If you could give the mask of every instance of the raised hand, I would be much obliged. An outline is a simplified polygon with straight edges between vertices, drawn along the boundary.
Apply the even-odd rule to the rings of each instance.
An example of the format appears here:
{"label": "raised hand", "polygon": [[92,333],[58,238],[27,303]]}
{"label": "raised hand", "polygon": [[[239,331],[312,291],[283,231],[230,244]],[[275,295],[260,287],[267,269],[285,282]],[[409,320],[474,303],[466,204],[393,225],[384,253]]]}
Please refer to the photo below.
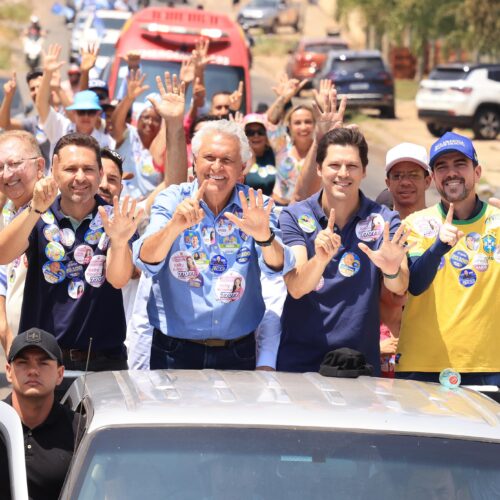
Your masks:
{"label": "raised hand", "polygon": [[59,59],[62,47],[58,44],[50,44],[47,51],[43,53],[43,71],[50,74],[60,69],[65,63],[64,61],[60,61]]}
{"label": "raised hand", "polygon": [[200,206],[200,201],[203,197],[209,181],[205,179],[193,197],[184,199],[177,207],[172,217],[171,222],[179,233],[183,232],[186,229],[200,223],[203,219],[205,215],[204,211]]}
{"label": "raised hand", "polygon": [[238,89],[233,92],[229,97],[229,103],[230,110],[235,111],[239,111],[241,107],[243,96],[243,81],[240,81],[239,84]]}
{"label": "raised hand", "polygon": [[451,246],[451,247],[455,246],[458,241],[464,236],[464,233],[457,228],[457,227],[453,225],[453,219],[454,207],[453,203],[450,203],[449,209],[444,223],[441,226],[439,232],[439,238],[442,242]]}
{"label": "raised hand", "polygon": [[327,228],[326,228],[318,233],[315,239],[315,254],[317,259],[326,264],[337,254],[341,244],[341,237],[334,232],[335,216],[335,210],[331,209],[328,221]]}
{"label": "raised hand", "polygon": [[250,187],[248,194],[249,199],[247,200],[243,191],[239,191],[239,197],[243,210],[243,214],[241,219],[231,212],[224,212],[226,218],[237,226],[243,231],[257,241],[267,241],[271,235],[269,220],[271,211],[274,203],[270,198],[267,207],[265,207],[261,188],[257,192],[257,196],[255,196],[255,191]]}
{"label": "raised hand", "polygon": [[10,97],[14,95],[16,91],[17,86],[16,77],[16,72],[13,72],[11,78],[4,83],[3,87],[4,97]]}
{"label": "raised hand", "polygon": [[500,209],[500,199],[492,197],[488,201],[489,204],[495,207]]}
{"label": "raised hand", "polygon": [[344,118],[347,102],[347,97],[343,96],[337,111],[337,92],[330,80],[321,80],[320,85],[320,92],[314,91],[314,101],[312,105],[313,113],[316,123],[316,137],[318,141],[327,133],[331,130],[337,128],[342,128],[344,125]]}
{"label": "raised hand", "polygon": [[60,89],[61,85],[61,74],[60,70],[58,70],[52,73],[52,77],[50,83],[50,87],[52,91],[56,91]]}
{"label": "raised hand", "polygon": [[143,208],[136,210],[137,201],[134,198],[129,204],[130,197],[126,196],[123,201],[120,208],[117,195],[113,197],[113,213],[110,218],[102,205],[98,209],[102,219],[104,230],[114,244],[127,244],[136,231],[139,222],[144,214]]}
{"label": "raised hand", "polygon": [[193,57],[193,61],[195,65],[196,75],[201,78],[206,65],[213,60],[213,56],[208,56],[208,52],[210,41],[206,38],[201,38],[196,41],[195,48],[192,53]]}
{"label": "raised hand", "polygon": [[184,114],[185,104],[185,82],[179,82],[176,74],[171,77],[169,72],[165,72],[165,86],[163,83],[160,76],[156,76],[156,81],[161,98],[160,103],[150,98],[150,101],[159,115],[166,121],[178,119],[182,120]]}
{"label": "raised hand", "polygon": [[195,82],[193,88],[192,96],[193,100],[193,107],[198,108],[203,107],[205,102],[206,90],[204,85],[200,81],[199,77],[196,77]]}
{"label": "raised hand", "polygon": [[146,74],[141,74],[141,70],[131,70],[127,78],[127,96],[130,100],[134,100],[142,93],[150,88],[149,85],[144,85],[144,81],[146,77]]}
{"label": "raised hand", "polygon": [[38,181],[35,183],[31,205],[34,210],[41,212],[46,212],[55,200],[58,192],[58,187],[56,182],[52,176],[46,177],[42,177],[40,172]]}
{"label": "raised hand", "polygon": [[389,227],[389,223],[385,221],[382,245],[377,250],[373,250],[363,243],[358,243],[358,246],[368,257],[384,274],[393,275],[399,272],[400,266],[408,251],[416,245],[416,242],[409,245],[405,244],[411,232],[406,229],[405,225],[401,224],[394,235],[393,239],[390,241]]}
{"label": "raised hand", "polygon": [[135,70],[139,69],[141,56],[140,57],[140,53],[132,51],[130,51],[126,54],[125,58],[126,59],[129,70]]}
{"label": "raised hand", "polygon": [[194,58],[195,57],[191,56],[187,59],[182,61],[180,70],[179,77],[181,81],[188,85],[195,79],[195,68],[196,70]]}
{"label": "raised hand", "polygon": [[244,116],[240,111],[236,111],[234,115],[234,116],[230,114],[229,117],[229,121],[232,121],[236,123],[241,126],[243,126],[243,122]]}
{"label": "raised hand", "polygon": [[95,65],[97,58],[99,50],[99,46],[97,42],[92,43],[88,43],[86,48],[81,46],[80,53],[81,58],[80,67],[81,71],[89,72]]}
{"label": "raised hand", "polygon": [[300,91],[308,81],[307,79],[300,81],[296,79],[289,79],[286,74],[282,74],[276,86],[271,88],[278,97],[282,97],[288,103],[294,96],[300,92]]}

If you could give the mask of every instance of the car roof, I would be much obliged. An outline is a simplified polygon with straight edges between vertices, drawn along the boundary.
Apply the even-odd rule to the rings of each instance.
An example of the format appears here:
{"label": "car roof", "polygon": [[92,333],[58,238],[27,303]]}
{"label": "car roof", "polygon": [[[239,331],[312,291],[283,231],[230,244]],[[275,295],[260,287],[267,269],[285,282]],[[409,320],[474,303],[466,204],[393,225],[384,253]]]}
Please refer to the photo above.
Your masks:
{"label": "car roof", "polygon": [[344,55],[347,59],[364,58],[382,58],[381,52],[377,50],[340,50],[336,49],[328,52],[328,59],[338,58]]}
{"label": "car roof", "polygon": [[[90,421],[88,432],[115,426],[221,426],[311,428],[332,430],[377,432],[418,435],[430,435],[500,442],[500,405],[480,393],[467,389],[449,390],[437,384],[403,380],[362,377],[355,379],[323,377],[317,373],[296,374],[283,372],[194,370],[156,370],[152,371],[121,371],[94,373],[86,375],[85,406]],[[79,377],[68,392],[74,408],[82,398],[84,377]]]}
{"label": "car roof", "polygon": [[476,63],[458,62],[450,63],[437,65],[432,71],[437,70],[462,70],[466,72],[472,71],[472,70],[485,68],[490,69],[500,69],[500,63],[495,64],[491,63]]}

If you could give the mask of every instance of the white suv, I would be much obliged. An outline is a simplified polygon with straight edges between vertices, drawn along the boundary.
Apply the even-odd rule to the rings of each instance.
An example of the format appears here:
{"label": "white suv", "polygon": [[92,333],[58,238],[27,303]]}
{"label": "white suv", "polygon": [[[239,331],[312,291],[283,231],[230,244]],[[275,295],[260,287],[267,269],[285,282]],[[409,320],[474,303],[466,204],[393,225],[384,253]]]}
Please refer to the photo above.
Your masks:
{"label": "white suv", "polygon": [[419,90],[416,96],[416,103],[419,118],[426,122],[428,130],[434,135],[438,137],[455,127],[466,128],[472,128],[477,139],[495,139],[500,132],[500,64],[476,64],[455,63],[438,66],[431,71],[428,79],[421,81]]}

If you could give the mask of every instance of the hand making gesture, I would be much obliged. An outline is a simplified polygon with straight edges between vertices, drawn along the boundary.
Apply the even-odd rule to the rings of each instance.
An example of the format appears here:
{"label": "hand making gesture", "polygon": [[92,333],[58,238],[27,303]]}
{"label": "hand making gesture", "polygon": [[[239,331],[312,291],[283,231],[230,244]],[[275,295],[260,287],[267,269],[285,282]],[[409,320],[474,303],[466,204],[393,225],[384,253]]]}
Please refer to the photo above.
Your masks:
{"label": "hand making gesture", "polygon": [[[56,182],[52,176],[43,177],[40,171],[38,180],[34,186],[33,196],[31,202],[31,206],[35,212],[46,212],[55,200],[58,193],[58,187]],[[58,157],[54,154],[54,160]]]}
{"label": "hand making gesture", "polygon": [[331,209],[327,227],[318,233],[315,239],[315,254],[317,259],[326,265],[338,252],[341,244],[341,237],[334,232],[335,216],[335,210]]}
{"label": "hand making gesture", "polygon": [[160,76],[156,76],[156,81],[161,98],[161,102],[158,102],[153,99],[149,99],[155,110],[166,122],[174,120],[182,120],[184,115],[185,103],[185,87],[186,85],[184,81],[179,82],[178,77],[174,74],[171,79],[170,72],[165,72],[165,86],[163,83]]}
{"label": "hand making gesture", "polygon": [[206,214],[200,205],[200,201],[202,200],[209,181],[205,179],[192,198],[185,198],[176,208],[171,220],[171,224],[175,227],[175,231],[179,234],[183,232],[186,229],[200,223]]}
{"label": "hand making gesture", "polygon": [[113,214],[109,217],[106,211],[101,205],[98,209],[99,213],[102,219],[104,229],[113,244],[126,245],[137,229],[138,224],[143,216],[144,212],[142,208],[136,210],[137,200],[133,199],[129,204],[130,197],[126,196],[123,201],[120,208],[118,197],[114,195],[113,202]]}
{"label": "hand making gesture", "polygon": [[43,63],[43,71],[50,75],[61,68],[66,62],[59,60],[62,48],[59,44],[51,44],[48,48],[47,53],[44,52]]}
{"label": "hand making gesture", "polygon": [[238,89],[233,92],[229,97],[229,106],[231,111],[239,111],[241,107],[243,96],[243,91],[244,87],[243,85],[243,81],[239,81]]}
{"label": "hand making gesture", "polygon": [[312,104],[313,113],[316,123],[316,138],[318,142],[322,137],[332,129],[341,128],[344,126],[344,116],[347,104],[347,97],[343,96],[337,111],[337,92],[334,86],[330,80],[320,80],[320,92],[314,91],[314,102]]}
{"label": "hand making gesture", "polygon": [[4,97],[7,98],[13,97],[16,91],[17,86],[16,77],[16,72],[13,72],[11,78],[4,83],[3,87]]}
{"label": "hand making gesture", "polygon": [[454,207],[453,203],[450,203],[449,209],[444,223],[441,226],[439,232],[439,238],[443,243],[447,244],[452,247],[456,245],[458,241],[464,236],[464,233],[457,228],[457,227],[453,225],[453,219]]}
{"label": "hand making gesture", "polygon": [[299,93],[308,81],[307,79],[300,81],[297,79],[289,79],[286,74],[282,74],[276,86],[271,88],[279,98],[280,96],[285,102],[289,102],[293,97]]}
{"label": "hand making gesture", "polygon": [[92,43],[88,43],[86,48],[82,47],[80,50],[80,58],[81,56],[80,68],[82,72],[86,71],[87,72],[91,70],[95,65],[98,55],[99,49],[99,45],[96,41]]}
{"label": "hand making gesture", "polygon": [[146,77],[146,74],[141,74],[141,70],[131,70],[127,78],[127,96],[130,100],[134,101],[137,97],[145,91],[149,89],[149,85],[144,85],[144,81]]}

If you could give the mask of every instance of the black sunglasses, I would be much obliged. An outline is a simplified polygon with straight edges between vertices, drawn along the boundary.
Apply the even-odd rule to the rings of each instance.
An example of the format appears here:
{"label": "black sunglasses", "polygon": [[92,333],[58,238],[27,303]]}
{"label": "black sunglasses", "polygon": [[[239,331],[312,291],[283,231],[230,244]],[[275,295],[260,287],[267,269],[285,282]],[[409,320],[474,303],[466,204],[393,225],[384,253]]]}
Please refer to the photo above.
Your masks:
{"label": "black sunglasses", "polygon": [[92,116],[96,115],[98,112],[98,110],[76,110],[77,115],[80,116],[86,116],[84,115]]}
{"label": "black sunglasses", "polygon": [[266,131],[263,129],[251,129],[245,131],[247,137],[258,136],[264,136],[266,135]]}

